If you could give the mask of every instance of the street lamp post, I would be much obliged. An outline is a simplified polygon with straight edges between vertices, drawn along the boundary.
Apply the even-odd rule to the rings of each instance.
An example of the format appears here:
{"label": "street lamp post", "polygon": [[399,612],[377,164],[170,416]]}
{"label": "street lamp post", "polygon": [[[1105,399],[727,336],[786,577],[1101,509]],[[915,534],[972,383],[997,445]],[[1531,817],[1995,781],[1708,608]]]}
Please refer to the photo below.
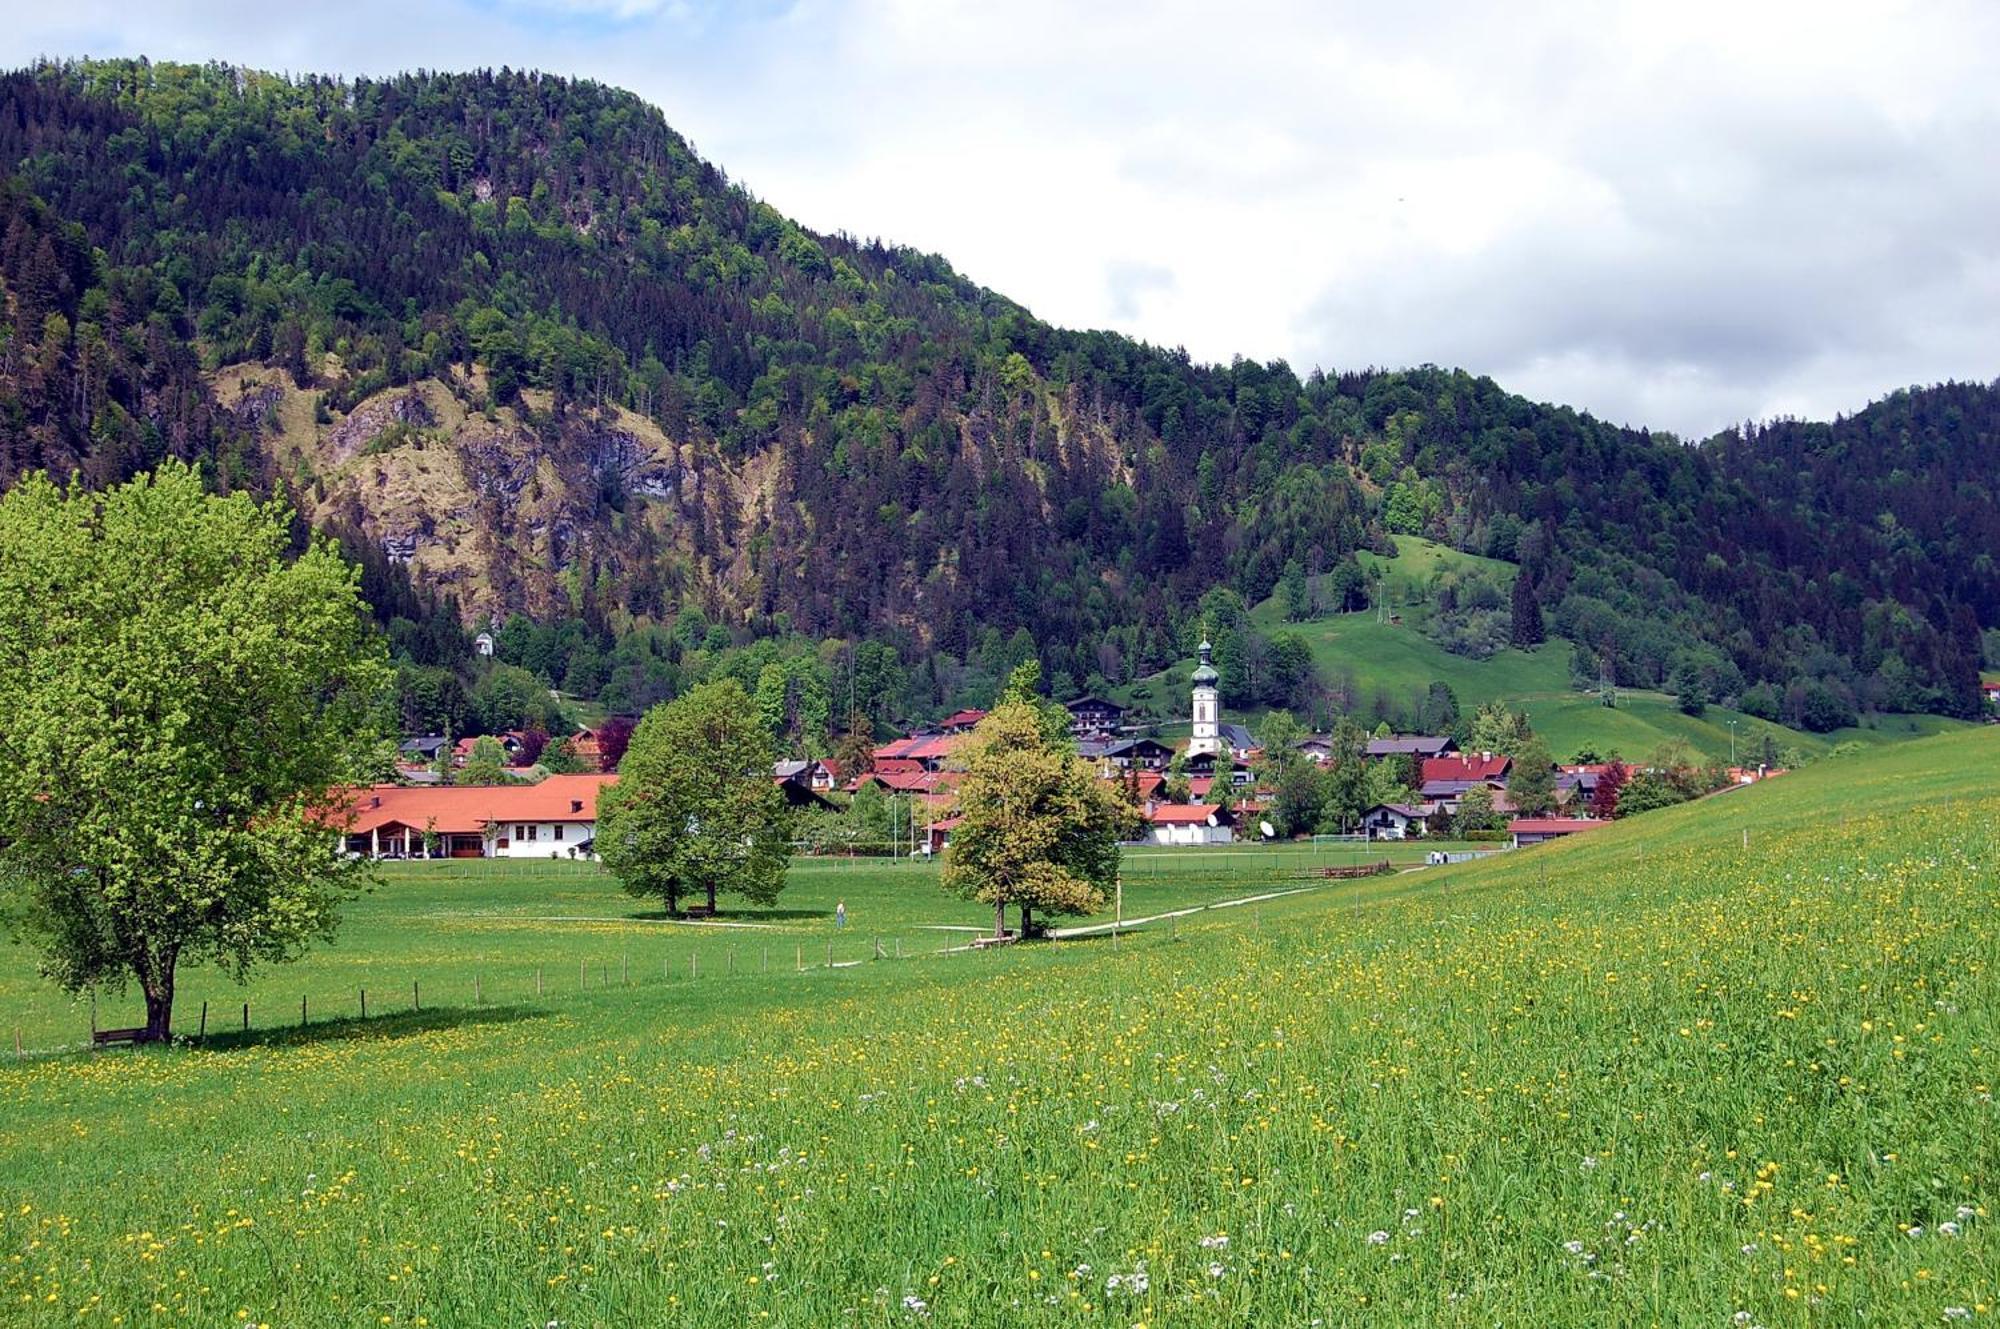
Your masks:
{"label": "street lamp post", "polygon": [[1731,764],[1733,768],[1737,763],[1737,752],[1736,741],[1738,721],[1732,719],[1728,723],[1731,733]]}

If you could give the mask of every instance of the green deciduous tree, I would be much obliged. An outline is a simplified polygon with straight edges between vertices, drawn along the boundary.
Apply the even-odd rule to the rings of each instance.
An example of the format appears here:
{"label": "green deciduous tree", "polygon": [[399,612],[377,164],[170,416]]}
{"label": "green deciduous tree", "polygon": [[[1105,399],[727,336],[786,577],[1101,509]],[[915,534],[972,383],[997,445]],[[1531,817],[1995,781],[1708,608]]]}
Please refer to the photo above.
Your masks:
{"label": "green deciduous tree", "polygon": [[1483,783],[1467,789],[1461,798],[1459,810],[1454,819],[1456,831],[1461,834],[1468,832],[1489,831],[1498,828],[1501,820],[1495,810],[1492,790]]}
{"label": "green deciduous tree", "polygon": [[1519,752],[1532,734],[1525,715],[1511,711],[1503,701],[1495,700],[1480,706],[1473,719],[1468,747],[1473,751],[1512,755]]}
{"label": "green deciduous tree", "polygon": [[1520,815],[1531,817],[1545,815],[1556,806],[1553,759],[1546,745],[1538,738],[1532,738],[1514,754],[1514,761],[1509,775],[1508,794]]}
{"label": "green deciduous tree", "polygon": [[660,897],[669,912],[678,912],[684,899],[701,892],[712,910],[719,893],[735,894],[757,903],[771,903],[782,889],[788,853],[784,799],[772,780],[773,749],[770,734],[751,698],[734,679],[701,685],[648,713],[634,731],[619,766],[619,781],[600,795],[597,848],[606,865],[634,897]]}
{"label": "green deciduous tree", "polygon": [[1315,616],[1308,579],[1301,564],[1295,559],[1289,559],[1285,565],[1279,581],[1286,621],[1301,622]]}
{"label": "green deciduous tree", "polygon": [[284,961],[335,929],[338,901],[358,887],[365,868],[331,852],[329,790],[355,777],[384,730],[390,673],[364,612],[355,571],[322,541],[287,559],[289,512],[239,496],[210,497],[193,470],[174,463],[102,494],[60,489],[37,474],[0,500],[0,787],[0,892],[11,930],[38,948],[43,972],[70,991],[135,981],[146,999],[145,1039],[169,1038],[177,968],[184,959],[215,963],[242,979],[257,963]]}
{"label": "green deciduous tree", "polygon": [[1019,698],[1001,703],[978,726],[959,754],[965,768],[959,791],[962,818],[945,853],[940,885],[951,893],[994,906],[996,935],[1005,935],[1006,907],[1019,906],[1023,936],[1032,928],[1034,911],[1057,915],[1090,913],[1102,908],[1121,861],[1118,842],[1130,828],[1130,813],[1110,783],[1100,780],[1066,743],[1050,738],[1040,707]]}
{"label": "green deciduous tree", "polygon": [[464,785],[494,785],[506,782],[509,778],[506,772],[507,755],[504,748],[498,739],[491,736],[482,736],[475,740],[464,767],[457,769],[453,783]]}

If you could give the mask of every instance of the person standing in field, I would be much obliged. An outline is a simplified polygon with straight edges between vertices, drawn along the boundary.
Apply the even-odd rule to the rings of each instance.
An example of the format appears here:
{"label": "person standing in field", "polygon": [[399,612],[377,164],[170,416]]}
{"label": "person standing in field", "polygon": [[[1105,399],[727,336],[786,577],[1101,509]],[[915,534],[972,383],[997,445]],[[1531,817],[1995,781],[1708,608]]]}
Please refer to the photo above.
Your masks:
{"label": "person standing in field", "polygon": [[835,923],[837,928],[844,928],[847,914],[844,899],[837,902],[835,914]]}

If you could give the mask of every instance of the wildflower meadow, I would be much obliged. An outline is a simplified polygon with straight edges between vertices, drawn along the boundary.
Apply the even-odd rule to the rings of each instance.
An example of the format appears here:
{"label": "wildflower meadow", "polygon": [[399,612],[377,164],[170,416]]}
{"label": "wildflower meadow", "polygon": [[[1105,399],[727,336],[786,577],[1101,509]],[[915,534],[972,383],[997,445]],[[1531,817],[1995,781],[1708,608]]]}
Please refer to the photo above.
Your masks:
{"label": "wildflower meadow", "polygon": [[[10,1325],[709,1325],[1912,1325],[1995,1322],[2000,1301],[1996,793],[2000,737],[1988,731],[1915,742],[1492,860],[1312,886],[1297,851],[1130,864],[1132,932],[967,953],[955,929],[977,923],[918,865],[799,865],[777,908],[734,934],[665,929],[601,876],[401,872],[357,907],[340,945],[255,990],[274,1020],[193,1046],[91,1056],[59,1049],[75,1010],[40,997],[24,953],[10,952],[0,999],[38,1011],[26,1055],[0,1066],[0,1299]],[[382,1006],[284,1027],[274,1014],[288,983],[342,1003],[358,977],[379,984]],[[423,1011],[401,991],[418,968],[440,976]],[[826,919],[838,898],[857,921],[838,931]]]}

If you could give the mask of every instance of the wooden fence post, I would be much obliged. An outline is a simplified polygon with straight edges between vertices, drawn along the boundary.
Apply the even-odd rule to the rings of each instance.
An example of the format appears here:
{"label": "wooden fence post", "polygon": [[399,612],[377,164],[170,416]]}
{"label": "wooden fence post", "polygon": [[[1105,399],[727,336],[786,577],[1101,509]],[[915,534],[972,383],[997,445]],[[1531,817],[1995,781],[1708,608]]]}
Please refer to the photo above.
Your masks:
{"label": "wooden fence post", "polygon": [[698,953],[694,951],[690,951],[690,975],[691,979],[698,977]]}
{"label": "wooden fence post", "polygon": [[412,986],[413,1002],[413,1009],[417,1012],[421,1012],[420,989],[420,985],[419,980],[413,978]]}
{"label": "wooden fence post", "polygon": [[474,984],[475,990],[475,1006],[483,1005],[483,1000],[480,976],[475,974]]}
{"label": "wooden fence post", "polygon": [[802,956],[802,943],[795,944],[795,972],[802,972],[803,967]]}
{"label": "wooden fence post", "polygon": [[365,987],[359,989],[359,1002],[360,1018],[365,1021],[367,1017],[366,996]]}
{"label": "wooden fence post", "polygon": [[308,1022],[307,1005],[307,997],[302,993],[301,1000],[301,1028],[305,1028]]}
{"label": "wooden fence post", "polygon": [[768,973],[769,964],[768,963],[768,947],[767,945],[762,948],[761,961],[761,972]]}
{"label": "wooden fence post", "polygon": [[[205,1046],[206,1029],[208,1010],[208,1003],[205,999],[202,1004],[198,1037],[198,1045]],[[17,1032],[17,1052],[18,1050],[18,1030]]]}
{"label": "wooden fence post", "polygon": [[539,965],[535,971],[536,993],[538,1000],[543,997],[543,970]]}
{"label": "wooden fence post", "polygon": [[629,986],[629,953],[621,953],[621,986]]}
{"label": "wooden fence post", "polygon": [[242,1031],[247,1034],[250,1028],[249,1008],[249,1004],[247,1001],[242,1004]]}
{"label": "wooden fence post", "polygon": [[17,1060],[23,1059],[24,1055],[21,1032],[18,1025],[14,1032],[14,1047]]}
{"label": "wooden fence post", "polygon": [[580,991],[587,991],[587,959],[580,959],[579,966],[579,979]]}
{"label": "wooden fence post", "polygon": [[735,952],[732,946],[726,953],[726,968],[729,975],[733,976],[735,972],[734,960]]}
{"label": "wooden fence post", "polygon": [[829,939],[826,946],[826,966],[831,970],[832,964],[832,943]]}

